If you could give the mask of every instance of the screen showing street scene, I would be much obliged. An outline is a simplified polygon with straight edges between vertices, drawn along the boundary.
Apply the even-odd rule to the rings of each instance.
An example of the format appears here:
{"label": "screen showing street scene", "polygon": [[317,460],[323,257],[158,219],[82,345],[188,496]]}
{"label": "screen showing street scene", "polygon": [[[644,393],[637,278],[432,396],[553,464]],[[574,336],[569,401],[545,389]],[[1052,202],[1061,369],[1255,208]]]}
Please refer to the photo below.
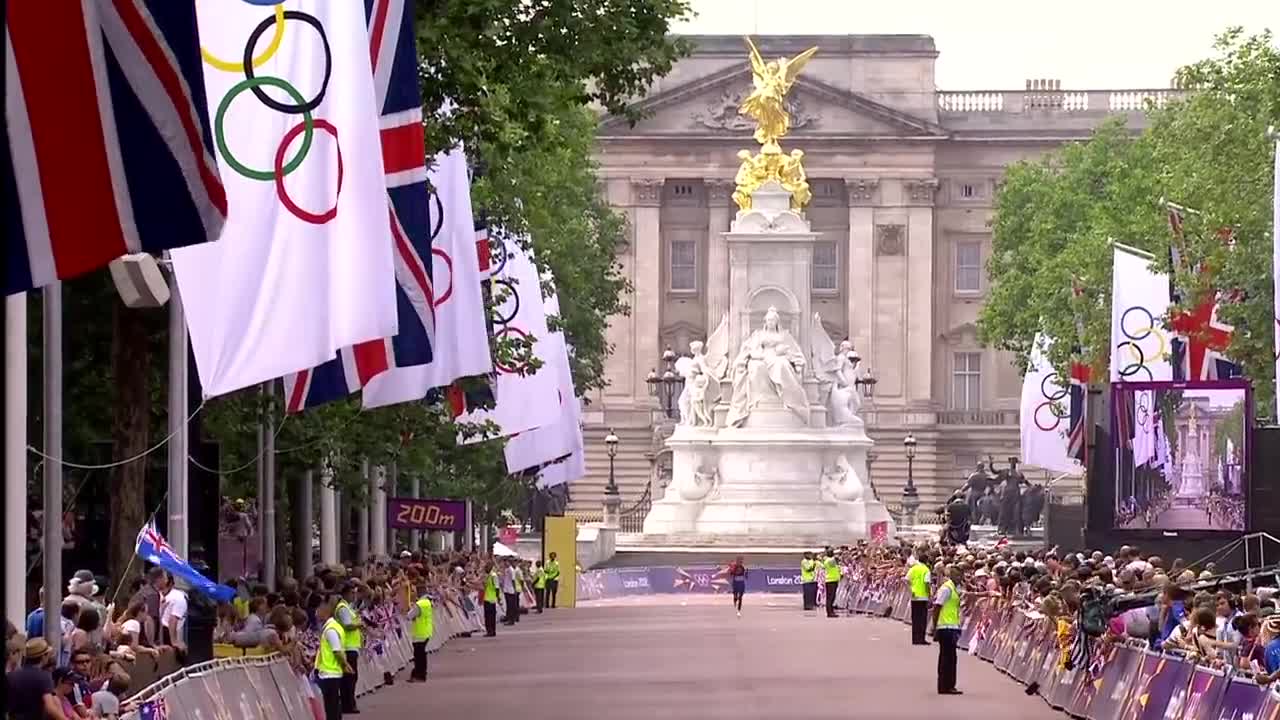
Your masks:
{"label": "screen showing street scene", "polygon": [[1246,388],[1195,388],[1144,384],[1138,389],[1120,389],[1115,392],[1116,463],[1116,526],[1123,529],[1160,530],[1244,531],[1247,517],[1247,453],[1246,444],[1249,394]]}

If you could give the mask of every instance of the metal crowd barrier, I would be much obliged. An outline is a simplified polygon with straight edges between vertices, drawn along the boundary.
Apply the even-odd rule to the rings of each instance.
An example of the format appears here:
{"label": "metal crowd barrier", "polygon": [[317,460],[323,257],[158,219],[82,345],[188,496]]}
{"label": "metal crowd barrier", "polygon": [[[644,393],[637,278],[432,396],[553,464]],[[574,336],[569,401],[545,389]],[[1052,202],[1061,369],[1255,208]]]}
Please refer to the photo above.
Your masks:
{"label": "metal crowd barrier", "polygon": [[[1089,666],[1063,670],[1055,626],[1041,618],[1034,618],[994,598],[982,598],[966,605],[959,648],[986,661],[1024,685],[1036,684],[1037,692],[1050,706],[1086,720],[1209,720],[1255,718],[1262,720],[1280,719],[1280,687],[1264,688],[1236,671],[1202,666],[1176,653],[1158,653],[1136,643],[1114,644],[1096,654]],[[836,604],[855,612],[890,617],[903,623],[910,623],[910,592],[904,581],[849,580],[842,584]]]}
{"label": "metal crowd barrier", "polygon": [[[209,718],[256,718],[278,720],[314,720],[313,695],[306,680],[295,673],[286,658],[278,654],[224,657],[181,669],[162,678],[127,699],[130,711],[123,716],[125,720],[159,717],[174,720]],[[383,685],[385,673],[397,674],[411,663],[412,649],[408,620],[399,616],[390,626],[382,629],[382,638],[368,640],[360,656],[357,694],[371,693]],[[438,651],[450,638],[483,630],[482,607],[473,593],[463,597],[460,604],[441,599],[434,604],[435,632],[428,646],[428,652]],[[522,598],[522,605],[532,605],[532,595]]]}

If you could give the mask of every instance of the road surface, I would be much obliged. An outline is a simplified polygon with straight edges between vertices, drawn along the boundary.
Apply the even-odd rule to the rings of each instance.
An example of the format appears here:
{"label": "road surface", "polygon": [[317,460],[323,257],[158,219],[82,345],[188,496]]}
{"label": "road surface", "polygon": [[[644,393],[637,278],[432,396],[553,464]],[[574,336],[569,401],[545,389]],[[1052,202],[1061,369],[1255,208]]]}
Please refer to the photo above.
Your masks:
{"label": "road surface", "polygon": [[985,720],[1066,719],[987,663],[962,652],[958,674],[963,696],[941,697],[935,693],[936,649],[910,645],[908,626],[891,620],[862,617],[831,619],[798,610],[799,596],[747,595],[743,618],[736,617],[727,596],[663,596],[620,599],[524,617],[516,628],[499,627],[498,638],[456,638],[431,658],[427,685],[397,684],[360,699],[363,718],[500,718],[512,720],[639,719],[743,720],[973,718]]}

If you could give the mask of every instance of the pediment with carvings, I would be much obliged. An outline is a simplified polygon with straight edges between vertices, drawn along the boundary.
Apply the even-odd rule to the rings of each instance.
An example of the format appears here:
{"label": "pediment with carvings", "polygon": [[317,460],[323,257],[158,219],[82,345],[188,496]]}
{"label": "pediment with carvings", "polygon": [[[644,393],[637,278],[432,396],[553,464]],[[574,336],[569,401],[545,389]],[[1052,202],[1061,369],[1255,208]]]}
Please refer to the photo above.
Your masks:
{"label": "pediment with carvings", "polygon": [[[752,84],[750,69],[745,64],[717,72],[647,97],[633,106],[644,115],[633,127],[625,117],[609,115],[602,119],[601,135],[605,137],[636,137],[669,135],[749,138],[754,128],[752,121],[738,113],[737,108],[750,91]],[[792,117],[792,132],[795,136],[945,137],[946,130],[934,122],[896,109],[863,95],[838,88],[801,75],[788,97],[788,108]]]}
{"label": "pediment with carvings", "polygon": [[939,338],[945,342],[952,344],[959,344],[967,342],[976,342],[978,335],[978,328],[973,322],[964,322],[955,326],[940,334]]}

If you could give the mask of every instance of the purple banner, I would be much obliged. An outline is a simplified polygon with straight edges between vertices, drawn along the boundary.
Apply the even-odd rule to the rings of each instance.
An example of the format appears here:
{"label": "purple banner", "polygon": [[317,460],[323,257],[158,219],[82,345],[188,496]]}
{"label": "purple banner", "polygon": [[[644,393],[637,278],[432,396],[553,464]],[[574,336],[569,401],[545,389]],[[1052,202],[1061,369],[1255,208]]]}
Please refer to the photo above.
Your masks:
{"label": "purple banner", "polygon": [[1226,689],[1216,716],[1216,720],[1240,720],[1244,718],[1255,718],[1260,717],[1260,713],[1267,692],[1251,681],[1237,678],[1233,678]]}
{"label": "purple banner", "polygon": [[1196,667],[1192,675],[1181,716],[1182,720],[1215,720],[1217,710],[1228,687],[1229,681],[1224,672],[1204,667]]}
{"label": "purple banner", "polygon": [[[1140,720],[1163,720],[1167,717],[1179,717],[1182,704],[1185,699],[1193,666],[1185,660],[1165,656],[1159,658],[1155,670],[1147,683],[1145,693],[1135,698],[1142,707],[1142,713],[1138,716]],[[1173,705],[1177,706],[1172,714],[1165,713]]]}
{"label": "purple banner", "polygon": [[401,498],[390,498],[387,500],[388,526],[393,529],[424,530],[437,530],[463,532],[467,531],[466,502],[458,500]]}
{"label": "purple banner", "polygon": [[[731,581],[725,568],[710,566],[623,568],[586,571],[578,575],[579,596],[583,599],[596,599],[664,593],[728,593],[731,589]],[[746,586],[747,592],[800,593],[801,580],[797,569],[755,568],[748,571]]]}

